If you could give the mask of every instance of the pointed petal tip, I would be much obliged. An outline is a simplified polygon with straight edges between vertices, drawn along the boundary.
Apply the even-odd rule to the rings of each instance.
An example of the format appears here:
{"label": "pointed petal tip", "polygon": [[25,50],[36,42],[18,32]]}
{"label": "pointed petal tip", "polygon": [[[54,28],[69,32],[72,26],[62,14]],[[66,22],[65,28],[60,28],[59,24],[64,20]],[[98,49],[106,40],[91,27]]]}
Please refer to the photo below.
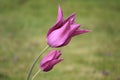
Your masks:
{"label": "pointed petal tip", "polygon": [[58,10],[61,9],[60,3],[58,6]]}
{"label": "pointed petal tip", "polygon": [[74,24],[80,27],[82,25],[78,24]]}
{"label": "pointed petal tip", "polygon": [[93,30],[89,30],[85,29],[87,30],[81,30],[81,33],[87,33],[92,31]]}
{"label": "pointed petal tip", "polygon": [[58,11],[62,12],[62,10],[60,4],[58,6]]}
{"label": "pointed petal tip", "polygon": [[76,30],[76,32],[72,35],[74,36],[86,33],[91,32],[91,30]]}
{"label": "pointed petal tip", "polygon": [[56,63],[58,63],[64,60],[62,57],[61,59],[56,60],[59,61]]}
{"label": "pointed petal tip", "polygon": [[59,3],[58,5],[59,9],[61,7]]}
{"label": "pointed petal tip", "polygon": [[71,15],[72,18],[75,18],[76,16],[75,12],[74,14],[73,12]]}
{"label": "pointed petal tip", "polygon": [[76,16],[76,13],[74,12],[71,14],[74,16]]}
{"label": "pointed petal tip", "polygon": [[63,61],[65,59],[62,58],[59,60]]}
{"label": "pointed petal tip", "polygon": [[62,53],[60,49],[57,53],[59,53],[61,56]]}
{"label": "pointed petal tip", "polygon": [[61,23],[63,20],[63,13],[60,5],[58,5],[58,11],[57,22]]}
{"label": "pointed petal tip", "polygon": [[85,30],[85,32],[92,32],[92,30]]}
{"label": "pointed petal tip", "polygon": [[62,58],[58,60],[60,61],[59,62],[63,61],[65,59]]}

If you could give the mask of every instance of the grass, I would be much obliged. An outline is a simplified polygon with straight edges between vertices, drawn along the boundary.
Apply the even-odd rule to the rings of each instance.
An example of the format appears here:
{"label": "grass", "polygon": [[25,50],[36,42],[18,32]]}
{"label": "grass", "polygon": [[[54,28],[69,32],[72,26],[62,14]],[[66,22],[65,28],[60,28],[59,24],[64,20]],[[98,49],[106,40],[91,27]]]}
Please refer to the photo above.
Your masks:
{"label": "grass", "polygon": [[[69,45],[61,49],[63,53],[62,57],[64,58],[64,61],[59,64],[55,66],[53,70],[47,73],[41,72],[36,78],[36,80],[40,79],[43,80],[99,80],[120,80],[119,73],[120,75],[120,57],[120,48],[119,50],[120,44],[120,36],[119,38],[120,30],[119,24],[120,14],[120,1],[118,0],[73,0],[63,0],[61,5],[64,13],[65,18],[73,12],[77,13],[76,14],[76,22],[81,24],[81,28],[89,29],[93,31],[92,32],[73,38]],[[0,80],[23,80],[26,78],[28,70],[29,70],[30,66],[35,58],[38,54],[46,45],[45,37],[48,30],[55,22],[57,14],[57,10],[58,2],[57,0],[47,1],[49,0],[1,0],[0,3]],[[36,65],[34,72],[38,69],[38,65]]]}

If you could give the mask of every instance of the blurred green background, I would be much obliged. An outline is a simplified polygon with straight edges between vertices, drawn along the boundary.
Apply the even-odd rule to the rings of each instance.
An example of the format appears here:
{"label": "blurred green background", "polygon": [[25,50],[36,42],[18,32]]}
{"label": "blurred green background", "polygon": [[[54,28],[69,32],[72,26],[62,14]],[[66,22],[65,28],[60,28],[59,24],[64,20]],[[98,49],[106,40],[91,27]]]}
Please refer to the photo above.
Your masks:
{"label": "blurred green background", "polygon": [[[65,18],[70,15],[74,12],[76,13],[76,22],[81,24],[81,29],[89,29],[93,31],[73,38],[69,45],[65,47],[60,49],[63,53],[62,58],[64,58],[64,61],[55,66],[53,70],[47,73],[42,72],[34,79],[37,80],[120,80],[120,0],[62,0],[61,4],[62,10],[63,8],[64,16]],[[25,80],[28,71],[33,61],[37,56],[42,49],[47,45],[46,42],[46,34],[49,28],[54,24],[56,20],[58,4],[59,0],[0,0],[0,80]],[[38,63],[35,68],[33,72],[33,75],[39,68],[39,60]],[[47,50],[50,51],[51,49]]]}

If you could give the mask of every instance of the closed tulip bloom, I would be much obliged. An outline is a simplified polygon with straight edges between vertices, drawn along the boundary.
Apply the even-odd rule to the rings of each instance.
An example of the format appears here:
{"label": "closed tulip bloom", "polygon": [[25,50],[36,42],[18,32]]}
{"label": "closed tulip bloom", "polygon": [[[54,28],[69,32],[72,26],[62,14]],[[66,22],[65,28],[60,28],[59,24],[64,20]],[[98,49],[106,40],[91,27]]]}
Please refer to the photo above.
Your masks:
{"label": "closed tulip bloom", "polygon": [[58,8],[58,15],[56,23],[53,27],[49,29],[47,36],[47,42],[49,46],[55,48],[64,46],[68,44],[72,38],[73,37],[77,35],[78,35],[91,31],[89,30],[83,30],[79,29],[80,25],[81,24],[76,24],[75,21],[75,14],[73,14],[66,19],[64,21],[63,16],[63,15],[60,5]]}
{"label": "closed tulip bloom", "polygon": [[42,70],[43,71],[48,72],[46,71],[50,71],[53,67],[55,65],[63,60],[64,59],[59,59],[59,58],[62,53],[61,52],[56,50],[53,50],[49,52],[42,60],[40,64],[40,66]]}

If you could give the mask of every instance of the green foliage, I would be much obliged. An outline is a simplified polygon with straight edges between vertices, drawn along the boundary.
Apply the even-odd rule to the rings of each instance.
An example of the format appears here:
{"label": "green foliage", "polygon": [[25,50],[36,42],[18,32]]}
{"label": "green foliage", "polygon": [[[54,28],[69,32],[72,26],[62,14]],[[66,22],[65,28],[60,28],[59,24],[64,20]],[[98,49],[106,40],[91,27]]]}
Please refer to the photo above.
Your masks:
{"label": "green foliage", "polygon": [[[120,62],[119,64],[120,58],[120,48],[119,50],[120,44],[120,23],[119,25],[120,17],[120,0],[62,0],[61,4],[64,14],[65,18],[73,12],[77,13],[76,14],[76,18],[77,22],[81,24],[81,28],[87,28],[91,30],[92,30],[92,32],[84,34],[74,38],[69,45],[61,49],[63,53],[62,57],[65,58],[63,62],[55,66],[55,68],[51,71],[47,73],[45,73],[41,72],[39,76],[36,77],[36,80],[40,79],[43,80],[119,80],[120,78],[119,76],[120,72]],[[48,30],[55,22],[57,14],[58,0],[54,0],[50,1],[48,0],[0,0],[0,80],[25,80],[26,76],[31,64],[40,51],[44,48],[46,44],[45,38]],[[38,70],[39,62],[34,71],[35,72]]]}

